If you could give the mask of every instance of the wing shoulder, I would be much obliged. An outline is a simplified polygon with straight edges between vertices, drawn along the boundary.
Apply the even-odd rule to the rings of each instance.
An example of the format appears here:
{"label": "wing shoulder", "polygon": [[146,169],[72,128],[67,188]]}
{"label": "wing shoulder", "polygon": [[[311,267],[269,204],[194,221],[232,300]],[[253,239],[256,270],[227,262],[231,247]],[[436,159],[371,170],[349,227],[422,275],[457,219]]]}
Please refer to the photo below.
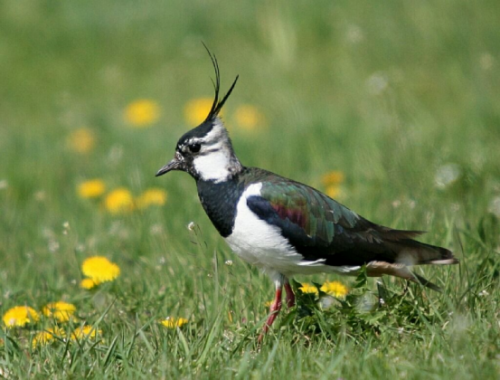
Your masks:
{"label": "wing shoulder", "polygon": [[357,230],[364,219],[346,207],[311,187],[292,181],[279,181],[267,182],[263,181],[259,195],[252,195],[247,198],[247,205],[259,218],[281,229],[284,236],[288,238],[295,245],[316,246],[325,247],[330,246],[334,239],[348,232]]}

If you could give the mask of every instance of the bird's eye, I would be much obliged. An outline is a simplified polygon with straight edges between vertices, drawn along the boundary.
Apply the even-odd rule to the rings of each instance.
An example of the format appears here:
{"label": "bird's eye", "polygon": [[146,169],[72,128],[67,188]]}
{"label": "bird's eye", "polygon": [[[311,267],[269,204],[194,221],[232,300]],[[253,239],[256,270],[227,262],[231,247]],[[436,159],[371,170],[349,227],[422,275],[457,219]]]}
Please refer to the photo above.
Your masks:
{"label": "bird's eye", "polygon": [[189,149],[192,153],[196,153],[200,151],[201,145],[199,143],[196,143],[189,145]]}

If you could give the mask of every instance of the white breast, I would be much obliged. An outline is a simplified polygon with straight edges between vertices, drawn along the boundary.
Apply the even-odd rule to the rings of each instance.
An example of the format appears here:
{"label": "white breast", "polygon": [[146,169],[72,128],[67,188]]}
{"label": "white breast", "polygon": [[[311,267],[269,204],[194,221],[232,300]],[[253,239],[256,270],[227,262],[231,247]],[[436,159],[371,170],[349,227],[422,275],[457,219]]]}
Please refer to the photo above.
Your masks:
{"label": "white breast", "polygon": [[289,277],[295,274],[311,274],[325,272],[335,272],[346,273],[351,271],[355,268],[349,267],[333,267],[324,265],[324,259],[313,261],[304,261],[303,256],[296,251],[281,234],[280,229],[260,219],[251,211],[247,205],[247,198],[254,195],[259,195],[262,187],[262,183],[257,183],[249,186],[242,195],[238,203],[235,223],[232,234],[225,239],[232,250],[244,260],[263,269],[271,274],[277,272]]}

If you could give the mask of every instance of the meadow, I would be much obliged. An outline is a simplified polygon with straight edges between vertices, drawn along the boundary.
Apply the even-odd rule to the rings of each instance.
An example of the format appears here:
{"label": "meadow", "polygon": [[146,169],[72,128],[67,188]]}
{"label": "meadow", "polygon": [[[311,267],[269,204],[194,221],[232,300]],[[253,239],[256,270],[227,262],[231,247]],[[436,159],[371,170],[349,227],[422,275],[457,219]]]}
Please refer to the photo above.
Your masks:
{"label": "meadow", "polygon": [[[500,377],[500,38],[498,1],[375,2],[193,1],[16,1],[0,1],[0,316],[0,378],[65,379],[273,379],[496,379]],[[233,255],[201,209],[193,180],[183,172],[155,178],[156,171],[172,158],[178,138],[205,116],[207,99],[213,98],[213,70],[202,41],[218,56],[224,91],[238,74],[240,79],[222,114],[242,164],[261,167],[316,187],[372,221],[395,228],[427,230],[421,241],[453,249],[461,265],[414,269],[443,288],[442,294],[400,280],[325,276],[295,277],[299,306],[282,313],[261,346],[256,342],[274,292],[268,278]],[[320,291],[327,280],[347,289],[337,292]]]}

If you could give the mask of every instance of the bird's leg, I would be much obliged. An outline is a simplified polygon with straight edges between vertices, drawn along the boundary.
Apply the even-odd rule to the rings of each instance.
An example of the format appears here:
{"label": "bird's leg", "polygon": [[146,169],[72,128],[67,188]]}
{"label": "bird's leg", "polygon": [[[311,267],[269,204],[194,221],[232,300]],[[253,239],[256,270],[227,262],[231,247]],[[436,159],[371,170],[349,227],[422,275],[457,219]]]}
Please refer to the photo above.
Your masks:
{"label": "bird's leg", "polygon": [[258,339],[259,344],[261,342],[264,336],[269,330],[269,329],[273,323],[280,311],[282,306],[282,290],[284,279],[284,277],[280,275],[278,279],[275,282],[276,292],[274,301],[271,305],[270,310],[270,314],[268,318]]}
{"label": "bird's leg", "polygon": [[279,313],[281,309],[282,305],[282,289],[281,287],[276,289],[276,294],[275,299],[270,308],[270,314],[264,326],[263,332],[266,333],[269,329]]}
{"label": "bird's leg", "polygon": [[285,279],[285,283],[284,286],[286,294],[286,302],[288,307],[290,308],[294,306],[295,306],[295,296],[288,279]]}

